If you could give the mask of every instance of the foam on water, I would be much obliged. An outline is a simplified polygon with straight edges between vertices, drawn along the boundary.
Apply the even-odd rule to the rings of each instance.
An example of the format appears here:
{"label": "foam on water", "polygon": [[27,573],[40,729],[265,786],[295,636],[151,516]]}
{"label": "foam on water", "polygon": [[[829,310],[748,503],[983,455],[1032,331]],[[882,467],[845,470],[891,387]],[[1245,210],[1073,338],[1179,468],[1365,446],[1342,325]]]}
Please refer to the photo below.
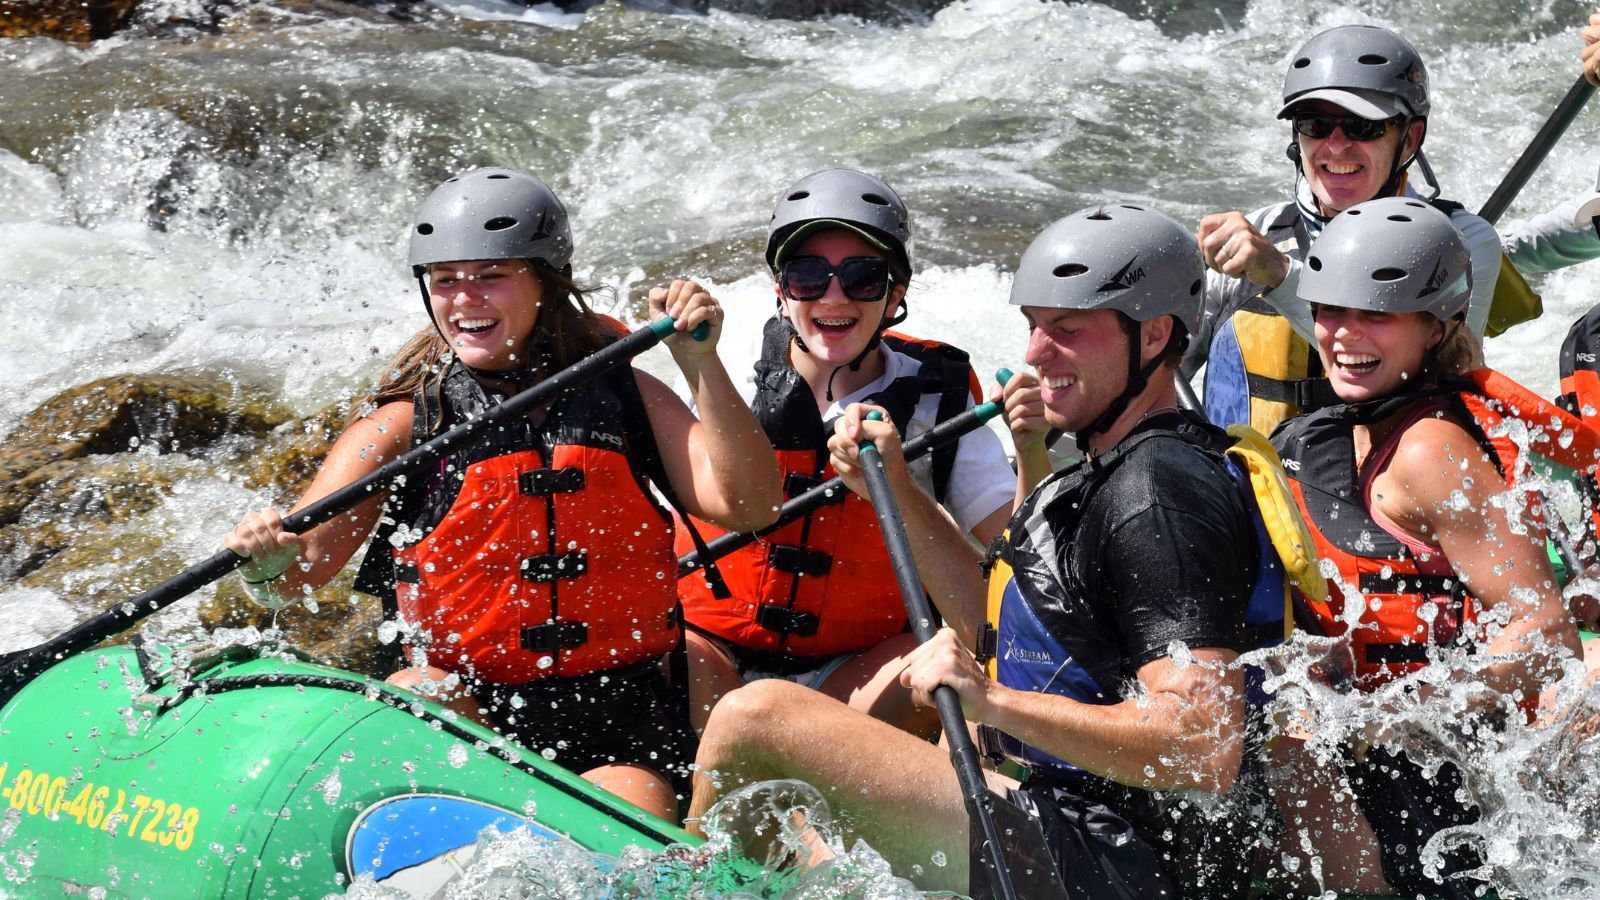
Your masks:
{"label": "foam on water", "polygon": [[[0,327],[10,340],[0,359],[0,436],[56,391],[115,374],[203,369],[269,389],[303,413],[356,394],[374,379],[395,347],[426,322],[403,256],[410,212],[445,175],[485,163],[528,168],[548,180],[573,211],[579,277],[613,288],[596,306],[637,325],[636,295],[652,281],[682,273],[704,278],[728,309],[728,341],[755,334],[774,306],[760,252],[773,197],[803,173],[840,164],[880,172],[909,201],[920,261],[903,330],[965,346],[986,380],[998,366],[1021,369],[1026,334],[1006,300],[1017,255],[1045,223],[1092,202],[1143,200],[1192,223],[1205,213],[1286,199],[1294,171],[1283,155],[1288,129],[1274,118],[1285,57],[1314,30],[1371,21],[1409,34],[1429,61],[1436,101],[1426,149],[1448,197],[1479,206],[1576,76],[1577,28],[1590,10],[1573,0],[1432,2],[1261,0],[1227,7],[1206,32],[1158,27],[1111,4],[965,0],[917,24],[893,27],[846,17],[806,21],[766,20],[734,14],[664,15],[605,6],[583,16],[480,0],[441,0],[436,16],[410,27],[279,14],[267,23],[173,41],[132,34],[82,50],[39,39],[0,41]],[[1512,726],[1468,777],[1508,803],[1478,829],[1500,882],[1527,896],[1577,896],[1600,881],[1592,862],[1596,741],[1579,740],[1595,702],[1573,674],[1563,686],[1565,727],[1538,733]],[[1488,343],[1489,363],[1548,396],[1556,388],[1556,348],[1569,323],[1600,298],[1600,265],[1531,279],[1544,295],[1546,315]],[[168,554],[194,562],[209,556],[237,515],[265,498],[206,473],[202,459],[169,499],[126,531],[158,535]],[[1580,118],[1512,208],[1511,217],[1539,212],[1593,184],[1600,115]],[[30,645],[76,618],[65,597],[13,584],[0,586],[0,651]],[[1331,737],[1371,719],[1381,698],[1304,694]],[[114,578],[132,564],[112,558],[79,574],[85,580]],[[165,617],[169,633],[196,627],[192,600]],[[655,350],[640,365],[671,381],[671,358]],[[1313,681],[1291,663],[1283,682],[1313,693]]]}

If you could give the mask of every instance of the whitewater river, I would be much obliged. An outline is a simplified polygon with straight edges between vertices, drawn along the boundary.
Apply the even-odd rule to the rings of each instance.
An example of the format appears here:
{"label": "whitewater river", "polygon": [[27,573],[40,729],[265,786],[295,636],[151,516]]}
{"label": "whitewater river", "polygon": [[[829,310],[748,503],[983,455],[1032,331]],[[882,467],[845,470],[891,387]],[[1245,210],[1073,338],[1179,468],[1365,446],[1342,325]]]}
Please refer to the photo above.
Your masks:
{"label": "whitewater river", "polygon": [[[1251,208],[1288,196],[1294,171],[1284,156],[1288,127],[1274,119],[1286,56],[1312,32],[1338,24],[1376,22],[1409,35],[1429,62],[1435,100],[1426,149],[1448,197],[1479,206],[1577,75],[1578,28],[1591,10],[1570,0],[1425,0],[1059,3],[1034,0],[972,0],[887,21],[766,19],[737,13],[660,14],[607,5],[582,15],[482,0],[442,0],[403,23],[377,13],[339,19],[245,1],[214,29],[138,29],[86,48],[40,39],[0,40],[0,334],[0,437],[48,396],[99,377],[205,368],[269,389],[304,414],[355,393],[374,379],[391,351],[426,320],[403,260],[410,213],[434,184],[480,164],[526,168],[548,181],[572,211],[578,276],[616,289],[599,307],[636,322],[640,287],[679,273],[711,283],[730,314],[730,333],[753,334],[773,305],[759,253],[775,194],[806,172],[841,164],[879,173],[910,205],[918,264],[905,331],[950,340],[972,351],[981,372],[1020,366],[1025,330],[1005,299],[1019,252],[1046,222],[1094,202],[1137,200],[1191,224],[1208,211]],[[1548,395],[1556,388],[1556,349],[1570,322],[1600,298],[1600,264],[1536,278],[1546,315],[1488,343],[1489,362]],[[237,515],[262,499],[237,484],[197,476],[145,523],[192,560],[209,555]],[[1507,215],[1533,214],[1595,184],[1600,104],[1575,124]],[[0,650],[26,646],[68,626],[74,616],[49,592],[0,583]],[[1566,846],[1527,868],[1577,876],[1586,853]],[[190,0],[154,0],[149,18],[196,17]],[[670,359],[658,349],[642,364],[669,375]]]}

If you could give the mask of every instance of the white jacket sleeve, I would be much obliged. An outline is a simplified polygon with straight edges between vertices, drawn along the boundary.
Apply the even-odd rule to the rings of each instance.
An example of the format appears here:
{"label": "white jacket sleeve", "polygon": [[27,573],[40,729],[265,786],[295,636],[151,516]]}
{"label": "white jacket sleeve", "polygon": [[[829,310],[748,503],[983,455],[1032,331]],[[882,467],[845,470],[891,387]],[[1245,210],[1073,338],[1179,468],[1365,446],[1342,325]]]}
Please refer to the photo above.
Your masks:
{"label": "white jacket sleeve", "polygon": [[1474,334],[1482,338],[1492,302],[1501,264],[1502,251],[1500,238],[1494,227],[1481,217],[1462,209],[1452,215],[1452,222],[1462,235],[1471,256],[1473,287],[1467,315],[1467,324]]}
{"label": "white jacket sleeve", "polygon": [[1523,274],[1545,273],[1600,257],[1600,231],[1593,222],[1593,215],[1600,212],[1600,192],[1570,199],[1539,215],[1505,224],[1500,227],[1502,248]]}

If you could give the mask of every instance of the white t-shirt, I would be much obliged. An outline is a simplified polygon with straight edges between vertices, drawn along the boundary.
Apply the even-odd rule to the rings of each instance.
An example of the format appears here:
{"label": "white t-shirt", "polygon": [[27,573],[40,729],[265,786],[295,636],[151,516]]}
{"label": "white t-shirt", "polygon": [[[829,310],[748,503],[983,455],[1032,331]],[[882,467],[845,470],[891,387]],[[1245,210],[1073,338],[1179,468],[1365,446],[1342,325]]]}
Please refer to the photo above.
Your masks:
{"label": "white t-shirt", "polygon": [[[979,427],[960,437],[944,506],[962,531],[968,532],[1003,506],[1009,508],[1016,490],[1016,477],[998,436],[988,428]],[[846,396],[838,397],[823,417],[830,435],[833,421],[852,403],[859,402],[897,378],[916,375],[921,362],[880,344],[876,351],[886,356],[886,370],[881,377]],[[732,348],[727,340],[719,344],[719,353],[742,399],[753,407],[756,392],[755,363],[760,357],[761,335],[746,346]],[[902,438],[908,441],[936,426],[939,394],[924,394],[917,406]],[[932,453],[910,463],[911,475],[921,488],[932,496]],[[675,388],[692,410],[696,409],[681,375]],[[974,406],[969,396],[965,409]]]}

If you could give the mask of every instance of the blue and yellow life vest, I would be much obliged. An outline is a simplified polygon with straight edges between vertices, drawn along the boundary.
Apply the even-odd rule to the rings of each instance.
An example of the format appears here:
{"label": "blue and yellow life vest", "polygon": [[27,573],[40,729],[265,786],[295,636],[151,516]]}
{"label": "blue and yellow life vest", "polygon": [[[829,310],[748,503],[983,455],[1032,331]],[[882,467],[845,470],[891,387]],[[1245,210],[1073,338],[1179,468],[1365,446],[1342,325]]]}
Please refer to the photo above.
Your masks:
{"label": "blue and yellow life vest", "polygon": [[[1101,472],[1144,440],[1175,437],[1221,457],[1250,514],[1259,550],[1257,572],[1244,615],[1251,645],[1258,648],[1282,644],[1292,628],[1293,591],[1322,600],[1328,587],[1319,572],[1313,541],[1288,486],[1279,459],[1266,439],[1247,426],[1232,426],[1227,431],[1231,444],[1212,431],[1193,427],[1143,430],[1099,458]],[[1122,699],[1114,685],[1124,673],[1090,670],[1055,637],[1019,587],[1018,578],[1049,578],[1047,573],[1015,571],[1006,551],[1013,546],[1008,531],[991,554],[987,621],[980,650],[990,677],[1010,688],[1063,695],[1088,704],[1109,705]],[[986,728],[986,745],[1031,769],[1059,775],[1080,775],[1078,767],[1001,732]],[[1262,673],[1253,667],[1246,670],[1250,704],[1258,708],[1266,705]],[[1047,481],[1029,502],[1029,511],[1047,508],[1051,483]],[[1041,516],[1020,524],[1023,529],[1046,526]],[[1060,585],[1041,585],[1044,596],[1060,594]],[[1081,510],[1087,502],[1087,492],[1077,505]]]}

